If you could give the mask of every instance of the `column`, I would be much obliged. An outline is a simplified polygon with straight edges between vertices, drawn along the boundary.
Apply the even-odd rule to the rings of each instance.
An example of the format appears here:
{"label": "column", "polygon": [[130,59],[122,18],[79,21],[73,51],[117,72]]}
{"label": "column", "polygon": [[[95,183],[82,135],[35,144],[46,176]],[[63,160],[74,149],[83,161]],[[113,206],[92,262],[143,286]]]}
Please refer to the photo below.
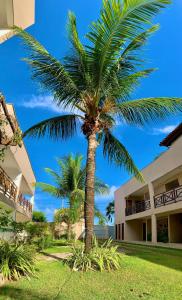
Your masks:
{"label": "column", "polygon": [[149,182],[148,185],[149,192],[150,198],[151,209],[153,210],[155,208],[154,205],[154,188],[152,182]]}
{"label": "column", "polygon": [[20,174],[18,174],[14,180],[15,185],[16,184],[17,188],[17,192],[16,201],[19,195],[20,189],[21,188],[22,176],[23,176],[21,172]]}
{"label": "column", "polygon": [[152,243],[157,243],[157,220],[156,215],[153,214],[151,218],[152,224],[151,223],[152,227],[151,230],[152,228]]}
{"label": "column", "polygon": [[170,215],[168,215],[168,242],[171,243],[171,236],[170,223]]}

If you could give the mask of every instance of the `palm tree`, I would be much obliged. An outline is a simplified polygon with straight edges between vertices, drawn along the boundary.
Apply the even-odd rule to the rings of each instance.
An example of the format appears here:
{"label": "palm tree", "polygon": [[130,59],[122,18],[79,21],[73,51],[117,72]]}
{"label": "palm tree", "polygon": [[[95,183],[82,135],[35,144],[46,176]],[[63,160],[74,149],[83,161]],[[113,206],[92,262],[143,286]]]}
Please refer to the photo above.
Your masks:
{"label": "palm tree", "polygon": [[114,200],[112,201],[107,205],[106,210],[106,216],[108,220],[108,221],[112,222],[114,213],[115,213]]}
{"label": "palm tree", "polygon": [[62,62],[53,57],[41,44],[30,35],[20,29],[15,29],[19,35],[24,41],[29,51],[29,55],[26,60],[32,70],[34,79],[38,80],[44,89],[52,93],[54,102],[57,106],[70,111],[70,114],[59,115],[39,123],[28,129],[24,136],[42,137],[46,135],[55,140],[67,139],[75,135],[77,129],[81,130],[87,141],[86,183],[85,190],[85,226],[86,230],[85,241],[85,251],[87,252],[91,249],[93,233],[94,207],[95,158],[97,146],[101,145],[103,149],[103,155],[118,166],[124,166],[127,171],[139,180],[144,180],[125,147],[113,134],[112,130],[118,121],[132,125],[142,126],[158,119],[163,119],[173,113],[182,112],[182,98],[161,97],[138,99],[131,99],[132,93],[139,84],[141,79],[151,74],[155,69],[143,69],[144,59],[140,55],[141,48],[145,45],[149,36],[157,30],[160,26],[151,24],[152,18],[168,4],[171,0],[104,0],[99,19],[91,24],[90,29],[86,37],[88,42],[86,46],[79,38],[77,28],[75,15],[69,11],[68,26],[68,34],[72,49]]}
{"label": "palm tree", "polygon": [[[48,173],[54,179],[55,185],[45,183],[41,182],[37,183],[37,187],[41,188],[43,192],[46,192],[55,197],[62,200],[67,199],[67,207],[59,210],[59,219],[62,219],[68,226],[68,238],[70,237],[72,224],[78,222],[83,215],[83,210],[85,194],[86,167],[82,165],[83,159],[83,155],[75,155],[75,157],[71,154],[69,155],[57,160],[60,169],[59,173],[49,168],[45,168],[46,173]],[[95,184],[95,190],[96,194],[106,194],[109,192],[109,188],[106,184],[96,177]],[[95,205],[94,212],[96,217],[98,218],[100,223],[104,223],[104,217]]]}

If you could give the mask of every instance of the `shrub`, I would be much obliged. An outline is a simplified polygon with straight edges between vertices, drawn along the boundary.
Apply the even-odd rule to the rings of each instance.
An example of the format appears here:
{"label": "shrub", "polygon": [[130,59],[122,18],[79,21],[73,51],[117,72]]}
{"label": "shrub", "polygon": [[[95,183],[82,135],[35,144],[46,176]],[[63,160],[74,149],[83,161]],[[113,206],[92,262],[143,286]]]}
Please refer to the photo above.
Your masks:
{"label": "shrub", "polygon": [[102,272],[104,270],[110,271],[119,269],[121,266],[121,254],[117,252],[117,250],[118,246],[112,246],[112,240],[110,239],[100,246],[98,245],[98,241],[94,238],[92,250],[88,253],[84,253],[84,247],[73,247],[73,255],[69,257],[66,261],[67,264],[74,270],[79,271],[98,270]]}
{"label": "shrub", "polygon": [[50,235],[44,235],[40,237],[36,240],[35,239],[35,243],[38,247],[38,250],[41,251],[48,248],[52,246],[53,242],[52,236]]}
{"label": "shrub", "polygon": [[49,234],[49,230],[48,225],[47,223],[38,223],[30,222],[26,224],[26,230],[28,234],[30,240],[36,237],[40,237],[44,235]]}
{"label": "shrub", "polygon": [[46,222],[46,217],[44,213],[40,211],[33,211],[32,220],[34,222]]}
{"label": "shrub", "polygon": [[6,241],[1,241],[0,244],[0,273],[2,273],[3,279],[6,280],[17,280],[21,277],[24,276],[28,277],[34,274],[35,251],[32,247],[21,244],[17,245],[16,244],[12,244]]}

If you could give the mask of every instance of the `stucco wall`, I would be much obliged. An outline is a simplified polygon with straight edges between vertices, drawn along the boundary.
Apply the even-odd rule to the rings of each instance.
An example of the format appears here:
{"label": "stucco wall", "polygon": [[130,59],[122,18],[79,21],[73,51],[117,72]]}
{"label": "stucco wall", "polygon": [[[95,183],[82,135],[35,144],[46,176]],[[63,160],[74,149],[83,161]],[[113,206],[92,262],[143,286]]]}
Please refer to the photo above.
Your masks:
{"label": "stucco wall", "polygon": [[182,243],[182,214],[173,214],[175,215],[170,215],[170,242],[177,243]]}
{"label": "stucco wall", "polygon": [[140,220],[131,220],[133,221],[129,221],[125,223],[125,240],[130,241],[142,241],[143,239],[143,235],[142,226],[143,222]]}
{"label": "stucco wall", "polygon": [[[177,139],[171,147],[157,159],[145,168],[142,171],[145,181],[145,183],[142,183],[133,178],[119,188],[115,193],[115,222],[116,224],[120,223],[125,222],[125,198],[129,195],[143,188],[147,185],[151,185],[154,181],[154,183],[161,180],[158,179],[165,177],[167,173],[169,178],[173,175],[174,170],[178,169],[179,177],[180,184],[182,184],[182,157],[181,153],[182,145],[182,136]],[[161,182],[161,184],[156,190],[154,189],[155,194],[161,191],[165,191],[164,188],[164,182]],[[165,210],[170,209],[168,204],[168,208],[162,208],[157,210],[161,212],[163,209]],[[153,200],[153,195],[151,195],[151,203]],[[178,204],[178,207],[182,207],[182,204]],[[152,209],[150,213],[155,213]]]}

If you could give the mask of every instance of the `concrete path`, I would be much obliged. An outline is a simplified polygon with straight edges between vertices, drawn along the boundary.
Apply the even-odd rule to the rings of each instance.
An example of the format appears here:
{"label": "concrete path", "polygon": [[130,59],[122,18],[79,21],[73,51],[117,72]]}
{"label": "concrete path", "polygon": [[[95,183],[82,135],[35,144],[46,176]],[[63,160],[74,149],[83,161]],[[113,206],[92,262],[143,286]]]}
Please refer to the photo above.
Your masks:
{"label": "concrete path", "polygon": [[39,255],[38,258],[38,259],[42,260],[51,261],[64,260],[71,256],[73,254],[71,253],[56,253],[50,254],[45,252],[41,252],[43,253]]}

